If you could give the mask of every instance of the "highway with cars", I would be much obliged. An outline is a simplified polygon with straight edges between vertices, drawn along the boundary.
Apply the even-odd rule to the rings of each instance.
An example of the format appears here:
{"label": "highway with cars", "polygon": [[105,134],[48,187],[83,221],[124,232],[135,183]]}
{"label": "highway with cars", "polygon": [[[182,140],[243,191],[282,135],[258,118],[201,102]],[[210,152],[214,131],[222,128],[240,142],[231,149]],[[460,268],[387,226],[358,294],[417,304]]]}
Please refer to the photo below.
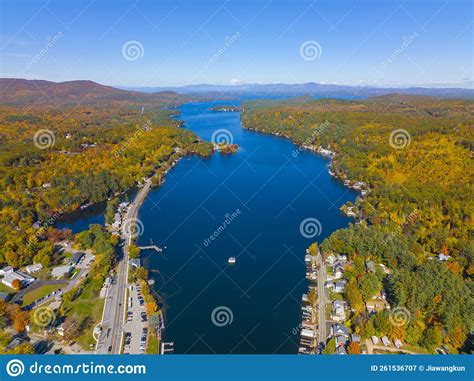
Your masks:
{"label": "highway with cars", "polygon": [[121,233],[124,244],[123,243],[122,257],[119,259],[116,273],[112,278],[112,283],[108,286],[101,324],[100,325],[101,329],[95,352],[98,354],[120,354],[122,351],[122,344],[124,340],[124,324],[126,320],[126,314],[128,306],[127,296],[128,276],[128,247],[131,243],[134,236],[141,228],[136,220],[139,208],[146,196],[152,184],[151,180],[147,180],[145,184],[139,191],[135,199],[131,204],[123,219]]}

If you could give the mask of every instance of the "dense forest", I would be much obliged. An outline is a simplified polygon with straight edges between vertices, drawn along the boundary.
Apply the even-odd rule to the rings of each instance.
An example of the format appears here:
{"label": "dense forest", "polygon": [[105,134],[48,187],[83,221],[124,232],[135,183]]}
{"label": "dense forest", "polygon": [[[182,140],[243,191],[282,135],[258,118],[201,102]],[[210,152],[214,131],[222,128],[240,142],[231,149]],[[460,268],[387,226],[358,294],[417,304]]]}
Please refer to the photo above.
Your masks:
{"label": "dense forest", "polygon": [[[393,95],[360,100],[347,101],[330,99],[296,98],[288,100],[266,100],[246,102],[243,106],[242,124],[247,128],[291,138],[297,144],[311,149],[320,147],[334,151],[331,169],[340,180],[360,181],[366,184],[364,195],[348,206],[355,211],[358,223],[335,232],[321,244],[322,252],[345,254],[353,262],[346,274],[349,281],[345,297],[350,303],[353,314],[350,323],[355,331],[364,335],[387,334],[431,351],[443,343],[455,352],[472,352],[472,334],[474,327],[473,280],[474,270],[473,215],[473,194],[474,102],[470,100],[443,100],[434,98]],[[388,313],[382,311],[368,317],[363,306],[365,302],[384,288],[392,308],[401,307],[409,311],[409,321],[403,326],[390,325]],[[388,272],[366,273],[364,264],[368,259],[387,266]]]}
{"label": "dense forest", "polygon": [[[212,145],[202,141],[193,133],[180,127],[179,122],[169,118],[176,113],[172,107],[189,99],[172,93],[153,95],[145,94],[142,100],[136,94],[105,87],[89,82],[81,83],[79,90],[69,83],[59,88],[55,86],[45,95],[49,88],[26,88],[22,81],[16,91],[14,84],[2,93],[0,108],[0,261],[16,267],[39,261],[47,267],[52,248],[47,231],[63,214],[119,194],[143,182],[143,178],[152,178],[155,183],[159,183],[168,167],[181,156],[190,154],[209,155],[212,151]],[[55,97],[45,104],[42,98]],[[94,91],[99,91],[101,97],[93,97]],[[11,104],[15,95],[19,104]],[[58,105],[53,99],[64,99]],[[84,99],[84,103],[78,103],[78,99]]]}

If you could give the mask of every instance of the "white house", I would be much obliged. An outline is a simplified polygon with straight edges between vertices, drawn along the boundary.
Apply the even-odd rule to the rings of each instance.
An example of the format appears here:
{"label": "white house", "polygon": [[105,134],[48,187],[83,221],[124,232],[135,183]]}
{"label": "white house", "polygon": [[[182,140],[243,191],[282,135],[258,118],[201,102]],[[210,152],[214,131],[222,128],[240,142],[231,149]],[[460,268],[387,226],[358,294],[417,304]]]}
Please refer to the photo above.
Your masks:
{"label": "white house", "polygon": [[371,339],[374,345],[377,345],[379,342],[378,338],[376,336],[372,336]]}
{"label": "white house", "polygon": [[66,265],[64,266],[60,266],[53,268],[52,273],[51,271],[51,276],[59,279],[65,276],[67,276],[72,272],[74,268],[73,266]]}
{"label": "white house", "polygon": [[333,291],[337,293],[341,293],[344,292],[347,281],[346,280],[342,280],[334,283]]}
{"label": "white house", "polygon": [[390,345],[390,341],[387,336],[383,336],[381,339],[384,346],[388,346]]}
{"label": "white house", "polygon": [[14,270],[12,266],[7,266],[2,269],[0,269],[0,276],[5,276],[13,272]]}
{"label": "white house", "polygon": [[440,253],[438,256],[439,261],[448,261],[451,257],[451,256]]}
{"label": "white house", "polygon": [[18,280],[23,288],[36,280],[35,278],[22,272],[19,271],[15,272],[11,272],[6,275],[2,280],[2,283],[11,288],[15,288],[13,286],[13,281]]}
{"label": "white house", "polygon": [[35,273],[39,271],[43,268],[43,265],[39,263],[37,264],[33,264],[25,267],[26,272],[28,272],[30,274]]}
{"label": "white house", "polygon": [[337,300],[333,302],[333,307],[331,313],[331,318],[336,321],[344,321],[346,320],[345,307],[345,303],[342,301]]}
{"label": "white house", "polygon": [[306,329],[302,329],[301,332],[301,336],[311,338],[313,339],[317,337],[317,333],[315,331]]}

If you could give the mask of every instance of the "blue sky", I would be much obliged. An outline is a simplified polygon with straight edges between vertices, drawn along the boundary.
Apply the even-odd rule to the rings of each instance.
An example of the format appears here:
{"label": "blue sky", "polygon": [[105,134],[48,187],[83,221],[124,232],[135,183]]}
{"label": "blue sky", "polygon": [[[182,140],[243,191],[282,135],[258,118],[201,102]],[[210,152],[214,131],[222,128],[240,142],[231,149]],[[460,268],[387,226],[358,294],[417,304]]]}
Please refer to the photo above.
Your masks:
{"label": "blue sky", "polygon": [[1,0],[0,31],[1,76],[59,81],[87,79],[110,85],[135,86],[171,86],[202,83],[224,84],[253,83],[292,83],[315,82],[345,84],[395,85],[432,84],[466,86],[472,85],[473,69],[473,11],[471,1],[380,1],[309,1],[287,0],[219,1],[183,0],[163,1],[87,0],[83,1]]}

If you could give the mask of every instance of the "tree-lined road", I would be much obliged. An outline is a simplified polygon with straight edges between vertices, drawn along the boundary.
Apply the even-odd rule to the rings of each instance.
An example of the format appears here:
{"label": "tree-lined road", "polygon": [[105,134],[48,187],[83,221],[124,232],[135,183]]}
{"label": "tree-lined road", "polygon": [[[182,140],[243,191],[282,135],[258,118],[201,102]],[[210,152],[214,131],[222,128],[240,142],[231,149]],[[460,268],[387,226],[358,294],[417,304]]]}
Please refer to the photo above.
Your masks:
{"label": "tree-lined road", "polygon": [[120,354],[122,349],[123,333],[124,335],[123,326],[127,309],[127,299],[126,301],[128,278],[128,248],[136,234],[140,234],[141,226],[136,221],[139,208],[146,196],[152,184],[150,178],[140,190],[134,200],[131,204],[122,222],[122,228],[121,232],[124,242],[122,258],[118,261],[117,273],[112,284],[109,287],[106,298],[101,325],[102,329],[96,349],[96,354]]}

